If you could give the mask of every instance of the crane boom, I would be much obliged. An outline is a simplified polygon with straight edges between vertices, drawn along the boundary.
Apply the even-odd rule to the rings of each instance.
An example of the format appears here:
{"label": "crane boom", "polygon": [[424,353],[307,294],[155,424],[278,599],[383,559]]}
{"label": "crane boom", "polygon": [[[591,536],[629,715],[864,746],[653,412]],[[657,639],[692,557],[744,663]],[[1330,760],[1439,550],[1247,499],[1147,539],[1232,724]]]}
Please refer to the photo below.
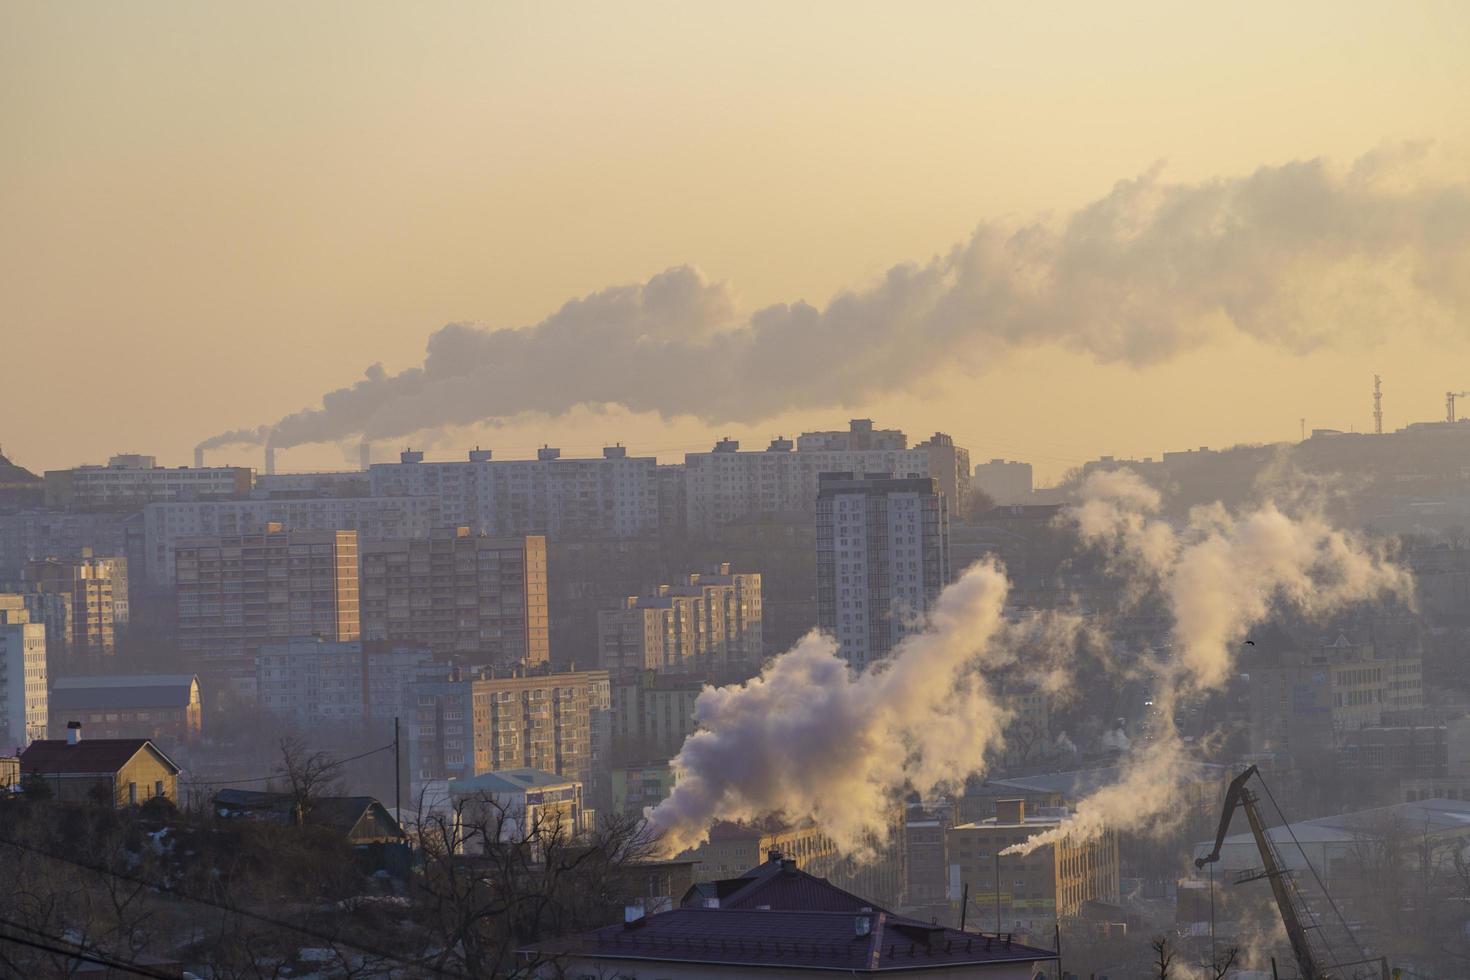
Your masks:
{"label": "crane boom", "polygon": [[1256,806],[1256,798],[1246,785],[1252,776],[1260,777],[1256,766],[1252,765],[1233,780],[1228,789],[1214,847],[1211,853],[1195,862],[1197,869],[1218,860],[1235,808],[1243,809],[1263,862],[1264,876],[1269,880],[1289,942],[1303,978],[1311,980],[1327,980],[1328,975],[1319,963],[1308,941],[1306,931],[1287,884],[1282,867]]}

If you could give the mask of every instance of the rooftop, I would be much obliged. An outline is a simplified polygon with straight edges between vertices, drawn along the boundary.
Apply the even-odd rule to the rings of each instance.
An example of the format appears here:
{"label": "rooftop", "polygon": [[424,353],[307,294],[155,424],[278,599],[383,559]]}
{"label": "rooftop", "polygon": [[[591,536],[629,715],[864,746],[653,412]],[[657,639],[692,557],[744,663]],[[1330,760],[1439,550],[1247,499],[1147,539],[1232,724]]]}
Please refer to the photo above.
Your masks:
{"label": "rooftop", "polygon": [[525,949],[591,958],[737,966],[749,969],[807,969],[848,973],[909,972],[945,967],[1013,964],[1055,960],[1056,953],[1012,941],[1009,937],[964,932],[879,911],[865,913],[821,911],[680,908]]}
{"label": "rooftop", "polygon": [[127,676],[102,675],[59,678],[53,681],[49,702],[52,713],[84,708],[136,709],[141,708],[186,707],[190,704],[196,677],[191,674],[163,674]]}
{"label": "rooftop", "polygon": [[723,909],[750,909],[765,908],[781,910],[837,912],[886,912],[870,901],[838,887],[827,880],[798,869],[794,860],[783,858],[779,852],[773,852],[769,860],[738,877],[697,883],[684,895],[681,904],[686,907],[717,907]]}
{"label": "rooftop", "polygon": [[149,750],[176,773],[179,767],[147,739],[86,739],[71,745],[66,739],[33,741],[20,755],[22,769],[26,772],[49,774],[82,774],[115,773],[141,751]]}
{"label": "rooftop", "polygon": [[575,784],[578,780],[533,768],[518,768],[496,771],[462,779],[450,780],[450,792],[462,794],[469,792],[516,793],[536,788],[561,787]]}

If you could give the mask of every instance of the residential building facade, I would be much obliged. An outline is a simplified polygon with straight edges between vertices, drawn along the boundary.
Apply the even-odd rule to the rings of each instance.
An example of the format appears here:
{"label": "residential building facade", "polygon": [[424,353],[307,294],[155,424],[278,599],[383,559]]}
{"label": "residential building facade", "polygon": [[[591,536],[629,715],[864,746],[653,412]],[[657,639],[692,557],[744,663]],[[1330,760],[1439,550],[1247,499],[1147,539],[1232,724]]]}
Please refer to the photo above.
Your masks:
{"label": "residential building facade", "polygon": [[255,659],[257,699],[261,710],[306,728],[331,725],[360,727],[375,723],[391,723],[395,717],[406,727],[417,714],[416,684],[444,679],[451,669],[427,650],[401,647],[384,642],[330,641],[315,637],[294,637],[282,642],[262,645]]}
{"label": "residential building facade", "polygon": [[761,575],[757,573],[735,573],[727,562],[685,576],[682,583],[659,586],[653,595],[628,597],[621,608],[598,612],[598,665],[613,672],[647,670],[694,673],[712,678],[757,668],[763,659]]}
{"label": "residential building facade", "polygon": [[546,538],[541,534],[499,539],[472,534],[469,525],[437,530],[430,538],[372,542],[362,548],[362,627],[365,638],[428,649],[440,655],[456,655],[473,662],[505,665],[546,663],[550,658],[548,610]]}
{"label": "residential building facade", "polygon": [[244,467],[160,467],[153,456],[128,455],[113,456],[106,466],[90,465],[70,469],[46,471],[44,475],[45,506],[60,510],[114,510],[135,509],[156,501],[220,499],[247,495],[252,488],[253,471]]}
{"label": "residential building facade", "polygon": [[412,781],[417,787],[434,780],[467,778],[498,770],[534,768],[581,780],[592,801],[606,793],[610,693],[606,671],[482,670],[442,681],[420,683],[415,686],[417,709],[411,728]]}
{"label": "residential building facade", "polygon": [[421,451],[404,451],[398,463],[372,464],[369,473],[373,497],[405,496],[433,498],[439,505],[443,523],[468,525],[475,533],[498,536],[539,534],[554,537],[628,537],[657,534],[659,501],[655,457],[630,457],[622,446],[605,447],[600,458],[564,459],[557,448],[543,447],[532,460],[494,460],[491,450],[473,449],[465,461],[425,462]]}
{"label": "residential building facade", "polygon": [[37,739],[45,739],[48,711],[47,658],[44,625],[29,622],[25,608],[12,607],[0,610],[0,754],[25,746]]}
{"label": "residential building facade", "polygon": [[255,658],[262,645],[308,635],[334,641],[359,639],[358,540],[355,531],[289,531],[272,523],[260,533],[180,540],[176,548],[177,638],[181,651],[194,659],[200,674],[229,687],[246,700],[254,700],[256,677]]}
{"label": "residential building facade", "polygon": [[947,506],[933,479],[835,473],[823,474],[816,512],[817,590],[819,625],[837,640],[841,655],[858,669],[885,657],[907,633],[922,626],[922,617],[950,579]]}
{"label": "residential building facade", "polygon": [[[834,472],[932,478],[952,510],[967,505],[971,480],[968,451],[955,446],[951,438],[939,432],[918,447],[908,448],[902,433],[873,433],[869,420],[855,420],[849,433],[808,433],[795,442],[777,437],[761,452],[741,452],[738,441],[723,438],[708,452],[685,455],[685,496],[688,533],[709,539],[720,526],[758,516],[782,513],[812,514],[818,495],[820,474]],[[839,436],[848,435],[845,447]]]}
{"label": "residential building facade", "polygon": [[235,537],[261,534],[270,524],[278,524],[295,532],[355,530],[361,542],[427,536],[433,528],[441,526],[438,500],[428,497],[327,497],[299,495],[258,499],[155,503],[143,509],[142,552],[145,578],[150,589],[172,589],[176,567],[175,552],[181,539],[199,537]]}
{"label": "residential building facade", "polygon": [[24,584],[33,621],[46,625],[48,648],[54,656],[110,656],[115,652],[118,632],[126,627],[129,617],[127,560],[120,557],[94,557],[89,548],[76,558],[46,558],[28,561],[24,571]]}

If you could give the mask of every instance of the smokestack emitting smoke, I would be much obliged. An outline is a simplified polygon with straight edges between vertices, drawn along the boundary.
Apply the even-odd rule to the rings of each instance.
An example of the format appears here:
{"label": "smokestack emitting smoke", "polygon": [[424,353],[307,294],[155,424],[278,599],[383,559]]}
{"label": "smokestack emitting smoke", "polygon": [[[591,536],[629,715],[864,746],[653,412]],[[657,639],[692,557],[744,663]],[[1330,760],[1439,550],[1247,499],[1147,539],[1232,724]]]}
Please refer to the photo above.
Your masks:
{"label": "smokestack emitting smoke", "polygon": [[1082,502],[1071,512],[1083,541],[1106,550],[1118,570],[1130,575],[1141,591],[1152,590],[1164,598],[1172,619],[1172,655],[1155,665],[1158,679],[1153,698],[1160,719],[1150,741],[1140,742],[1126,758],[1122,780],[1081,800],[1072,819],[1001,853],[1024,854],[1066,836],[1093,837],[1107,828],[1145,830],[1170,825],[1181,813],[1177,804],[1190,762],[1174,725],[1179,696],[1222,689],[1232,675],[1235,656],[1250,630],[1281,608],[1320,618],[1352,603],[1392,596],[1412,603],[1415,587],[1410,572],[1391,562],[1382,547],[1329,525],[1318,513],[1289,516],[1272,503],[1235,516],[1219,504],[1193,509],[1185,526],[1177,528],[1157,518],[1160,495],[1129,470],[1093,473],[1082,485]]}
{"label": "smokestack emitting smoke", "polygon": [[760,676],[743,685],[703,690],[694,711],[699,730],[689,737],[673,764],[679,774],[671,795],[649,813],[652,826],[663,833],[663,847],[674,853],[701,842],[714,819],[754,820],[778,813],[794,820],[810,817],[847,853],[860,853],[887,834],[886,820],[896,792],[909,785],[924,793],[980,770],[986,751],[997,743],[1009,714],[994,702],[981,669],[1002,659],[995,641],[1008,585],[1004,575],[990,563],[971,567],[940,596],[930,616],[929,630],[904,639],[880,669],[853,674],[829,637],[813,632],[769,664]]}
{"label": "smokestack emitting smoke", "polygon": [[[753,820],[775,815],[790,821],[814,820],[847,852],[861,854],[886,833],[888,809],[900,791],[924,794],[984,773],[986,752],[1001,746],[1010,713],[991,691],[987,674],[1016,662],[1018,649],[1039,660],[1046,684],[1065,687],[1045,650],[1075,643],[1082,633],[1076,622],[1008,622],[1001,612],[1009,583],[998,567],[987,563],[972,567],[940,595],[925,632],[905,638],[888,660],[862,673],[851,673],[830,639],[814,633],[771,662],[760,676],[744,685],[706,689],[695,703],[696,731],[673,762],[678,774],[673,793],[648,814],[669,853],[699,844],[714,819]],[[1159,495],[1129,471],[1091,476],[1069,517],[1086,543],[1105,549],[1132,596],[1162,595],[1173,617],[1173,657],[1145,665],[1159,678],[1154,697],[1164,719],[1148,739],[1135,740],[1125,760],[1123,779],[1081,801],[1073,819],[1010,850],[1021,854],[1065,834],[1086,837],[1107,829],[1159,829],[1175,817],[1187,754],[1173,726],[1173,708],[1179,695],[1218,688],[1230,678],[1234,652],[1250,628],[1284,605],[1316,616],[1379,595],[1411,596],[1411,578],[1374,547],[1309,513],[1295,519],[1270,504],[1238,516],[1218,506],[1198,510],[1178,529],[1157,518]]]}
{"label": "smokestack emitting smoke", "polygon": [[1136,365],[1161,362],[1231,331],[1298,352],[1343,336],[1375,336],[1389,302],[1400,330],[1421,321],[1463,319],[1470,311],[1470,182],[1435,183],[1414,175],[1415,149],[1366,155],[1343,173],[1318,160],[1261,168],[1250,175],[1188,184],[1165,183],[1156,167],[1059,221],[1018,226],[983,223],[967,241],[924,263],[894,266],[878,283],[838,295],[822,310],[801,301],[767,307],[741,320],[731,290],[686,266],[671,268],[640,284],[613,287],[572,301],[541,323],[522,329],[485,329],[455,322],[430,335],[424,364],[392,375],[375,363],[356,384],[324,394],[321,406],[286,416],[274,425],[220,434],[202,445],[273,443],[280,448],[361,436],[378,439],[535,413],[557,416],[580,406],[609,406],[724,422],[754,422],[787,411],[858,403],[911,388],[957,360],[978,371],[1012,348],[1053,344]]}

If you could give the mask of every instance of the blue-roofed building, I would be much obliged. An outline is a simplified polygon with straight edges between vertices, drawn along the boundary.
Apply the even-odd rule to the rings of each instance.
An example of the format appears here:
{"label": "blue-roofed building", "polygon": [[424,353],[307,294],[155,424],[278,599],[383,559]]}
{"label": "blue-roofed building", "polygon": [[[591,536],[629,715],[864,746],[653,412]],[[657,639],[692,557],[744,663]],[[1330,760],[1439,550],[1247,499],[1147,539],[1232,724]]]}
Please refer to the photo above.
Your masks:
{"label": "blue-roofed building", "polygon": [[466,849],[475,850],[476,838],[498,836],[499,840],[514,839],[521,835],[531,836],[544,828],[557,827],[565,834],[576,835],[593,826],[596,814],[584,807],[582,781],[529,767],[495,771],[448,782],[448,796],[467,834]]}

